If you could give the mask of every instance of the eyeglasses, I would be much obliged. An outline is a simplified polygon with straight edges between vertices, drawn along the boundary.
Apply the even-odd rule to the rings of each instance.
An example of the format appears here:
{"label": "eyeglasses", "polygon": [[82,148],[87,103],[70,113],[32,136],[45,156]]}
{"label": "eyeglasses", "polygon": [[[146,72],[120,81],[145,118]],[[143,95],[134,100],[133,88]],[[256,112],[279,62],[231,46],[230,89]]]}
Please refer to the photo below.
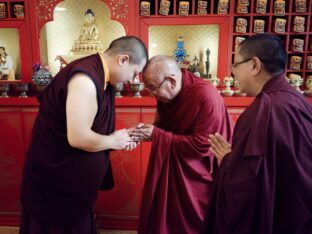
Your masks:
{"label": "eyeglasses", "polygon": [[230,69],[232,70],[236,69],[237,66],[241,64],[245,63],[251,60],[253,58],[247,58],[249,59],[245,59],[239,62],[234,63],[230,65]]}
{"label": "eyeglasses", "polygon": [[153,89],[148,89],[151,91],[149,92],[157,93],[161,87],[165,82],[166,81],[167,81],[166,77],[158,86]]}
{"label": "eyeglasses", "polygon": [[[156,87],[152,89],[148,88],[149,91],[154,93],[158,93],[158,92],[162,86],[165,82],[165,81],[169,80],[165,77],[163,81]],[[175,76],[178,71],[180,71],[180,68],[178,68],[176,72],[172,73],[171,76]]]}

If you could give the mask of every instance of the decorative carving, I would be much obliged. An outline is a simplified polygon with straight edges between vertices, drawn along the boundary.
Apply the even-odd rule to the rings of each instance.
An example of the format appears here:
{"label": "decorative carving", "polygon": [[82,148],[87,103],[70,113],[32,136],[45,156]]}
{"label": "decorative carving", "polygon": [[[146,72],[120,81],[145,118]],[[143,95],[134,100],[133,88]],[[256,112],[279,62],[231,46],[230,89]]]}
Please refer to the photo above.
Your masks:
{"label": "decorative carving", "polygon": [[48,22],[53,20],[53,14],[55,6],[59,3],[63,1],[64,0],[36,0],[36,8],[38,27],[38,28],[39,33],[44,24]]}
{"label": "decorative carving", "polygon": [[133,163],[134,158],[128,153],[120,151],[116,152],[118,151],[112,153],[111,162],[113,166],[113,173],[116,179],[117,177],[118,179],[118,181],[122,181],[128,184],[134,185],[136,183],[135,179],[132,179],[130,174],[129,176],[129,170],[127,170],[127,163]]}
{"label": "decorative carving", "polygon": [[128,30],[128,0],[101,0],[107,3],[111,10],[111,15],[112,15],[111,19],[120,22],[124,27],[127,34]]}

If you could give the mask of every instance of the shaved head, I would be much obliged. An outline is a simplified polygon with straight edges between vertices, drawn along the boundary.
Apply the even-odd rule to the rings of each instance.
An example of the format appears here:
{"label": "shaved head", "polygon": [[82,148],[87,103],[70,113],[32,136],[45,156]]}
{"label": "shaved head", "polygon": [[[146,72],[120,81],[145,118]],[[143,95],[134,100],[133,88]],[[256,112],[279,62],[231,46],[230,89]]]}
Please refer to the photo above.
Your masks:
{"label": "shaved head", "polygon": [[173,74],[180,68],[175,60],[168,56],[162,55],[156,55],[150,59],[148,63],[143,71],[143,81],[150,82],[157,82],[163,78],[161,77],[170,76],[170,74]]}
{"label": "shaved head", "polygon": [[159,101],[164,102],[169,102],[180,92],[182,83],[182,74],[178,64],[173,58],[163,55],[158,55],[151,58],[148,62],[142,73],[143,81],[146,88],[152,92]]}
{"label": "shaved head", "polygon": [[132,64],[136,64],[138,65],[142,63],[142,61],[147,61],[148,59],[148,53],[146,48],[143,42],[138,38],[134,36],[123,36],[112,41],[109,47],[105,52],[111,56],[113,56],[123,54],[127,54],[129,57],[129,62]]}

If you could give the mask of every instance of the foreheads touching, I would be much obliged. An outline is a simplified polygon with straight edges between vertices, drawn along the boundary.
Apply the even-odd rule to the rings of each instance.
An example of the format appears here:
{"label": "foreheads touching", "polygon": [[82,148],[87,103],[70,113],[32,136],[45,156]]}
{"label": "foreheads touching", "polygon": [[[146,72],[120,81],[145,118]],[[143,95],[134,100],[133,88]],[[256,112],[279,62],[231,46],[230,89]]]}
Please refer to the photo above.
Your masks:
{"label": "foreheads touching", "polygon": [[133,82],[138,76],[141,73],[147,62],[148,58],[147,50],[144,44],[139,38],[132,36],[124,36],[112,41],[109,47],[104,54],[104,58],[109,67],[110,83],[115,86],[118,83],[129,82]]}
{"label": "foreheads touching", "polygon": [[[176,78],[180,77],[175,74],[180,70],[176,61],[169,57],[164,55],[158,55],[153,57],[148,61],[148,62],[144,69],[142,74],[144,83],[148,86],[149,85],[156,85],[162,82],[168,77],[175,76]],[[153,91],[153,88],[149,87],[152,89],[149,89]]]}
{"label": "foreheads touching", "polygon": [[144,69],[142,74],[145,87],[149,90],[152,95],[156,97],[159,101],[164,102],[168,102],[174,98],[181,90],[182,76],[181,70],[175,60],[167,56],[162,55],[158,55],[151,58],[148,63]]}

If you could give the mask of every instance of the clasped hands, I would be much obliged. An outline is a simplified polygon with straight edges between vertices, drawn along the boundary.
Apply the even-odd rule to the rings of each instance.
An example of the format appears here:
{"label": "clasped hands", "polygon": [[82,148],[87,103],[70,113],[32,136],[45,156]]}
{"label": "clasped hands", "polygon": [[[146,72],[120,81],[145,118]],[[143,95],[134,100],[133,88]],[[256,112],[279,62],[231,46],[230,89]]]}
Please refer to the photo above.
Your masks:
{"label": "clasped hands", "polygon": [[154,125],[150,124],[146,124],[140,123],[139,124],[134,127],[133,127],[129,129],[128,130],[132,140],[136,142],[147,141],[151,141],[151,139],[152,133],[154,129]]}
{"label": "clasped hands", "polygon": [[115,145],[112,149],[119,150],[124,150],[129,151],[134,149],[139,145],[141,141],[150,141],[154,126],[150,124],[146,124],[140,123],[139,124],[135,126],[128,129],[123,129],[115,131],[112,135],[114,138]]}

